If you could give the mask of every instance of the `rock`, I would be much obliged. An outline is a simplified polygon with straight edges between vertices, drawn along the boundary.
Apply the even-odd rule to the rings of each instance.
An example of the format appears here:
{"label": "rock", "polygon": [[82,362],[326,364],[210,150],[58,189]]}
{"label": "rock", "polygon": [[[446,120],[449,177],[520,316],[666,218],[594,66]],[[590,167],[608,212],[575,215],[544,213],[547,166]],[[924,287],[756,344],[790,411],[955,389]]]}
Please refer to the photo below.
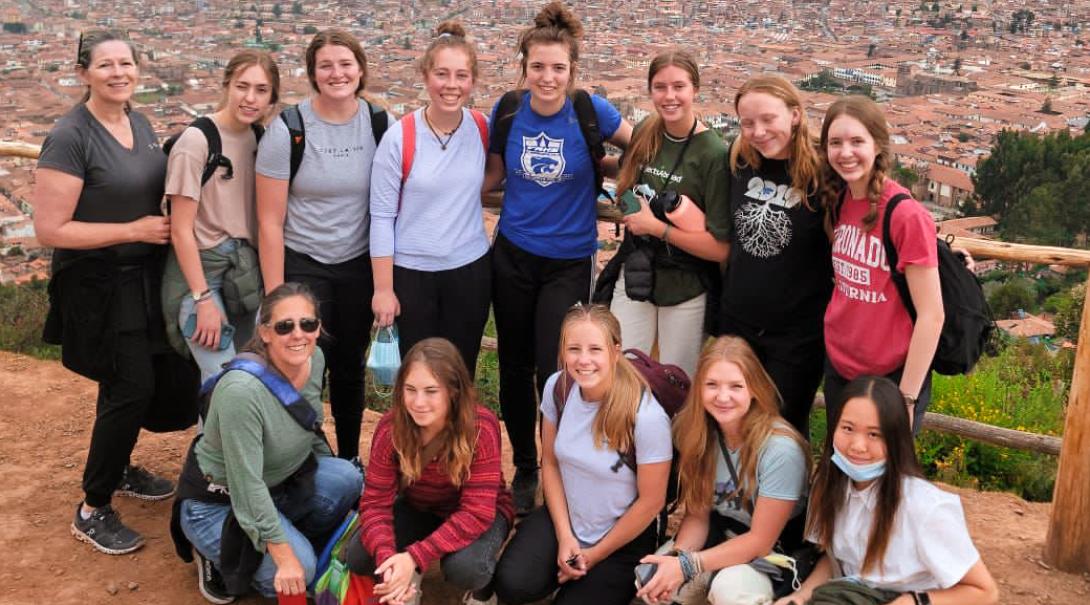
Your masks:
{"label": "rock", "polygon": [[129,591],[134,591],[138,589],[140,584],[134,581],[129,581],[126,586]]}
{"label": "rock", "polygon": [[112,581],[106,584],[105,589],[110,595],[115,595],[119,592],[119,588],[115,582]]}

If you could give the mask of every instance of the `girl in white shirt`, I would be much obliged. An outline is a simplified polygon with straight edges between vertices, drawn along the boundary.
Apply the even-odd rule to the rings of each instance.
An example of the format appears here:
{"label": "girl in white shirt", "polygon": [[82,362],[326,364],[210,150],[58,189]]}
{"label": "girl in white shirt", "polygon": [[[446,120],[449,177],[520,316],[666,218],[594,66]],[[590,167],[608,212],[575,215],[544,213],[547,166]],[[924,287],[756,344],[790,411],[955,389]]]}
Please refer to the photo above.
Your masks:
{"label": "girl in white shirt", "polygon": [[808,538],[827,552],[798,591],[778,601],[775,605],[821,605],[846,602],[903,605],[990,605],[998,602],[998,588],[970,539],[959,498],[934,486],[924,478],[916,458],[902,394],[894,383],[884,378],[867,376],[851,381],[842,392],[843,405],[832,408],[837,411],[830,420],[825,449],[812,489],[809,511]]}

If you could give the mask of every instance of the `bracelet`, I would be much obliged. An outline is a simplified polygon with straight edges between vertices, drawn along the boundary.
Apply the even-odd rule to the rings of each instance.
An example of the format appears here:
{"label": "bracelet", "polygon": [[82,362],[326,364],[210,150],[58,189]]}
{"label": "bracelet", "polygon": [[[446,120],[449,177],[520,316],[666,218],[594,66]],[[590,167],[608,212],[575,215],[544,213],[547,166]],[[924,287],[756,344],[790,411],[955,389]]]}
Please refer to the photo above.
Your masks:
{"label": "bracelet", "polygon": [[905,394],[903,394],[904,401],[906,406],[912,406],[916,405],[917,401],[917,397]]}
{"label": "bracelet", "polygon": [[683,582],[687,583],[693,579],[697,573],[689,551],[679,551],[678,558],[683,576]]}
{"label": "bracelet", "polygon": [[194,291],[190,293],[190,296],[194,302],[198,302],[207,298],[211,296],[211,292],[210,289],[206,289],[202,292],[198,293]]}
{"label": "bracelet", "polygon": [[671,224],[667,223],[661,238],[663,242],[668,243],[668,235],[672,226]]}
{"label": "bracelet", "polygon": [[698,551],[691,552],[691,557],[695,565],[696,574],[700,574],[704,572],[703,564],[702,559]]}
{"label": "bracelet", "polygon": [[932,601],[928,593],[926,592],[911,592],[912,596],[916,605],[931,605]]}
{"label": "bracelet", "polygon": [[201,303],[212,300],[211,299],[211,295],[210,294],[207,296],[203,296],[195,301],[194,305],[198,305]]}

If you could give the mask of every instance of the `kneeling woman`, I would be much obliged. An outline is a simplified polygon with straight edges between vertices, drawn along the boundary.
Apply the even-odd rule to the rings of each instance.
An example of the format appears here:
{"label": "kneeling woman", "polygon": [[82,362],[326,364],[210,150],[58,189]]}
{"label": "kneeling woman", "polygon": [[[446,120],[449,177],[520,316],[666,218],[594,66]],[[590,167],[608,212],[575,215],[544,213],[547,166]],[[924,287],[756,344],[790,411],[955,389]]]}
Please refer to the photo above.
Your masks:
{"label": "kneeling woman", "polygon": [[[181,532],[197,551],[201,593],[213,603],[228,603],[249,585],[266,597],[303,594],[315,576],[316,554],[356,502],[362,487],[362,475],[354,464],[331,456],[330,447],[321,432],[323,355],[315,346],[320,326],[316,300],[305,285],[289,282],[280,285],[263,299],[256,334],[243,349],[262,358],[267,372],[261,377],[239,369],[223,373],[213,392],[204,431],[191,449],[182,473],[176,510]],[[279,382],[278,397],[261,379],[271,377]],[[307,429],[296,418],[298,411],[310,416]],[[224,526],[229,514],[237,521]],[[289,406],[280,400],[296,401]]]}
{"label": "kneeling woman", "polygon": [[510,492],[505,488],[501,467],[501,433],[497,416],[479,404],[474,384],[459,351],[446,339],[427,338],[414,345],[408,352],[396,379],[393,404],[375,428],[368,466],[368,481],[361,500],[359,532],[348,541],[347,564],[354,573],[381,576],[375,591],[392,603],[411,602],[416,596],[420,573],[439,560],[446,579],[466,591],[463,603],[486,601],[492,594],[491,584],[495,561],[513,523],[514,511]]}
{"label": "kneeling woman", "polygon": [[[779,393],[745,339],[724,335],[708,346],[702,355],[687,403],[675,420],[674,432],[680,456],[680,500],[686,512],[673,545],[677,555],[646,556],[644,562],[658,564],[657,573],[638,593],[648,602],[710,603],[717,605],[768,603],[774,595],[771,578],[748,563],[771,554],[777,547],[793,550],[801,538],[801,525],[809,474],[809,449],[801,435],[779,415]],[[800,524],[795,536],[784,530],[789,521],[797,516]]]}
{"label": "kneeling woman", "polygon": [[643,378],[621,352],[621,331],[617,319],[602,305],[577,305],[568,311],[561,328],[559,363],[561,370],[548,379],[542,398],[542,461],[545,507],[533,511],[519,525],[496,570],[496,591],[500,601],[513,605],[541,600],[556,591],[555,604],[627,605],[635,594],[632,571],[640,558],[654,550],[657,531],[655,520],[664,503],[672,450],[669,418],[650,392]]}
{"label": "kneeling woman", "polygon": [[[901,392],[892,381],[867,375],[852,381],[842,390],[842,402],[831,415],[825,449],[814,483],[807,536],[827,552],[797,592],[778,601],[776,605],[829,605],[841,603],[913,605],[918,604],[990,605],[998,602],[998,588],[969,537],[959,497],[934,486],[924,479],[918,463]],[[834,558],[841,577],[834,579]]]}

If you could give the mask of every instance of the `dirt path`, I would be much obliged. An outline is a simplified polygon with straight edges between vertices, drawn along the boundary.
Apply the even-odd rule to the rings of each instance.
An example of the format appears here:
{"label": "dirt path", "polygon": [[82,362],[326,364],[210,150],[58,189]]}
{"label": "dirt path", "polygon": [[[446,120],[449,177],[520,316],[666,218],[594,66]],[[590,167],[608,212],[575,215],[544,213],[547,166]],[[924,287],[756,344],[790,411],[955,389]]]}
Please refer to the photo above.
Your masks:
{"label": "dirt path", "polygon": [[[120,498],[114,502],[124,519],[147,538],[147,546],[133,555],[113,557],[98,554],[69,535],[69,524],[80,496],[79,486],[93,414],[95,386],[56,364],[0,351],[0,399],[8,411],[19,411],[0,422],[0,476],[5,480],[0,495],[0,604],[48,603],[55,604],[135,604],[178,605],[204,602],[195,588],[195,571],[175,557],[167,529],[170,501],[152,503]],[[1075,605],[1090,602],[1090,577],[1061,573],[1050,569],[1039,560],[1047,528],[1049,504],[1028,503],[1008,494],[955,490],[961,494],[975,542],[1003,588],[1001,603],[1024,605]],[[162,435],[142,434],[133,461],[175,477],[191,433]],[[459,600],[434,574],[424,581],[425,605],[455,603]],[[369,413],[363,433],[367,440],[377,416]],[[252,604],[264,602],[255,597],[240,602]],[[511,467],[508,459],[505,474],[510,477]]]}

